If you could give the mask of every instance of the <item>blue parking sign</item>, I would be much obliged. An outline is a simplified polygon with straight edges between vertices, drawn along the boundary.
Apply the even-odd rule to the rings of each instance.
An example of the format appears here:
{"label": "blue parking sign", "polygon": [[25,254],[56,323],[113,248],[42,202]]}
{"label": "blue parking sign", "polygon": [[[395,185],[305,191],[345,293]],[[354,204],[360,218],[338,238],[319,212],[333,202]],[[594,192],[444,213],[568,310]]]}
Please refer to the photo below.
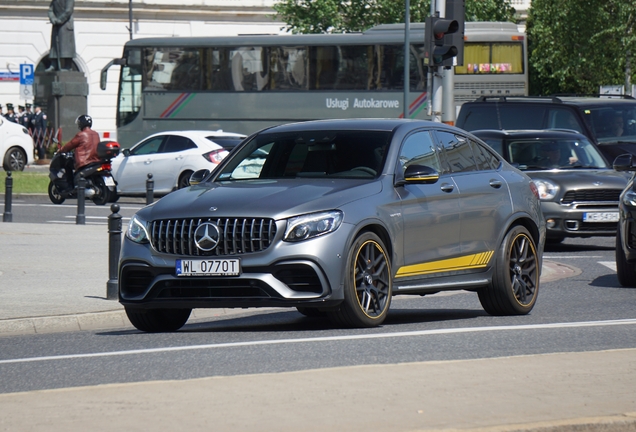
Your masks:
{"label": "blue parking sign", "polygon": [[20,64],[20,85],[33,85],[34,79],[34,64]]}

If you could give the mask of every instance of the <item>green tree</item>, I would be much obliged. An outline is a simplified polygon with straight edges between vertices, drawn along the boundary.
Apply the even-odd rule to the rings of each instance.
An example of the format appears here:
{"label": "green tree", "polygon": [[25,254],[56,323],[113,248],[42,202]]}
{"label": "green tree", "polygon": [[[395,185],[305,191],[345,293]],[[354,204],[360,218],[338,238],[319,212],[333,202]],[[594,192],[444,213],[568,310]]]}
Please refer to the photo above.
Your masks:
{"label": "green tree", "polygon": [[[279,17],[286,25],[284,29],[293,33],[334,33],[363,31],[376,25],[391,23],[404,23],[405,2],[397,0],[351,0],[343,2],[336,0],[283,0],[273,6]],[[466,21],[515,21],[515,10],[510,4],[510,0],[466,0]],[[430,15],[430,0],[410,0],[410,16],[411,22],[424,22],[426,16]]]}
{"label": "green tree", "polygon": [[629,83],[633,79],[629,64],[630,53],[636,52],[636,37],[634,29],[636,17],[633,0],[533,0],[528,14],[527,29],[529,52],[530,94],[574,93],[587,94],[598,93],[600,85]]}

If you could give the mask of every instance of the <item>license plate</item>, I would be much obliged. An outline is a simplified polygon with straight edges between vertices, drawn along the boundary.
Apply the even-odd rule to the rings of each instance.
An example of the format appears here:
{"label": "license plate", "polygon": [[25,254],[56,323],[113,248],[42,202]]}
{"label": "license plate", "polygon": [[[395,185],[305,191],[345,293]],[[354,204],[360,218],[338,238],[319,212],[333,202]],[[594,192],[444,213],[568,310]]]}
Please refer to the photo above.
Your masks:
{"label": "license plate", "polygon": [[114,187],[115,185],[114,179],[113,178],[109,176],[105,176],[104,179],[104,184],[109,187]]}
{"label": "license plate", "polygon": [[176,276],[235,276],[240,274],[240,259],[204,259],[182,260],[176,260]]}
{"label": "license plate", "polygon": [[583,214],[583,222],[619,222],[619,212],[587,212]]}

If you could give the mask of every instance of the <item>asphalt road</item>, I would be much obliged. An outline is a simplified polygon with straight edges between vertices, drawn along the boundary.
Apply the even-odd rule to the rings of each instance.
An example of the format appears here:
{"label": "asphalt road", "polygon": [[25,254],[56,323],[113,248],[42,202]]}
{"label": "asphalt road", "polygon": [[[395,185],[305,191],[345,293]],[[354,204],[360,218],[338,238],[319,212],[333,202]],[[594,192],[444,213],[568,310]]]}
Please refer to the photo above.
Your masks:
{"label": "asphalt road", "polygon": [[[180,332],[165,334],[144,334],[129,326],[104,330],[0,337],[0,409],[9,415],[0,420],[0,428],[67,430],[82,425],[98,430],[165,428],[174,423],[208,431],[212,424],[220,430],[395,430],[471,428],[559,419],[577,424],[608,420],[585,420],[584,415],[615,415],[636,410],[633,389],[636,346],[636,289],[620,288],[615,274],[614,238],[568,239],[563,244],[548,246],[543,257],[571,268],[570,277],[542,283],[538,301],[530,315],[517,317],[492,317],[484,313],[475,294],[463,291],[422,297],[396,297],[384,326],[373,329],[338,329],[325,320],[304,317],[293,309],[241,310],[232,315],[191,320]],[[29,197],[15,201],[13,216],[23,222],[54,224],[73,223],[75,206],[51,206],[42,198]],[[108,209],[87,204],[87,223],[107,224]],[[120,203],[125,220],[144,204],[124,201]],[[224,411],[220,419],[214,410],[200,416],[206,401]],[[422,402],[422,384],[436,390],[429,401]],[[382,408],[373,409],[374,400],[383,401],[391,416]],[[37,411],[44,420],[46,424],[27,418]],[[420,420],[411,417],[415,411],[427,417],[423,427]],[[140,424],[129,429],[134,420]]]}

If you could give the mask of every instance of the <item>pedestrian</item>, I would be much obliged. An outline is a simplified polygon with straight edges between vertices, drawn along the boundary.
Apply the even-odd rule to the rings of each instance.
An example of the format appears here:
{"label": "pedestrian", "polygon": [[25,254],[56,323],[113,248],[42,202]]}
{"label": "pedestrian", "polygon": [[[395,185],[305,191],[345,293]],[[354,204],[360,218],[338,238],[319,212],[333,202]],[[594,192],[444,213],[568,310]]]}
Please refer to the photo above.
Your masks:
{"label": "pedestrian", "polygon": [[32,104],[26,102],[25,106],[26,108],[27,124],[26,126],[29,131],[32,136],[33,134],[33,119],[35,115],[32,110]]}
{"label": "pedestrian", "polygon": [[19,124],[25,127],[27,127],[28,119],[26,115],[25,107],[20,105],[18,107],[17,119]]}
{"label": "pedestrian", "polygon": [[45,151],[44,146],[45,138],[47,127],[47,115],[42,111],[40,106],[36,104],[35,107],[35,113],[32,121],[33,127],[33,134],[34,142],[37,153],[38,158],[43,159],[45,158]]}
{"label": "pedestrian", "polygon": [[13,104],[9,103],[6,104],[7,108],[7,114],[4,115],[5,119],[18,124],[18,120],[16,114],[14,113],[14,109]]}

